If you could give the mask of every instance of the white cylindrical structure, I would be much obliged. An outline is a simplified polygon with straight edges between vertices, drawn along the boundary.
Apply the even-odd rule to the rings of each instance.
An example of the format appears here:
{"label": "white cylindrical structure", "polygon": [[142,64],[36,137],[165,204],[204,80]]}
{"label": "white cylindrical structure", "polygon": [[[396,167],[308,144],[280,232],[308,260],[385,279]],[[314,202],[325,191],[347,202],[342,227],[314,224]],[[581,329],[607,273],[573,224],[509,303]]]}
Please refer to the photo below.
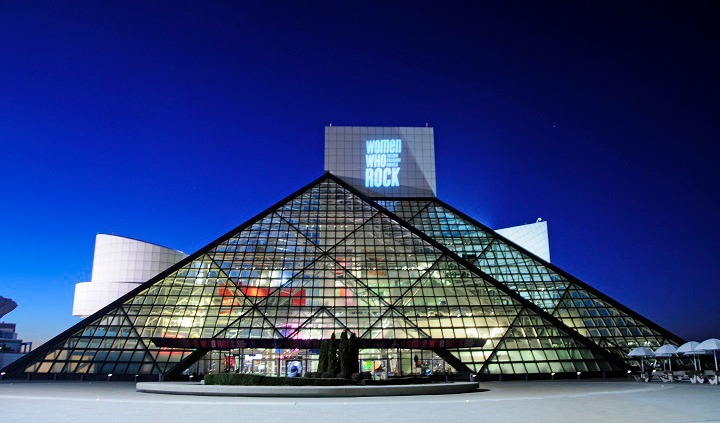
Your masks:
{"label": "white cylindrical structure", "polygon": [[98,234],[96,238],[91,281],[76,284],[72,315],[86,317],[170,267],[187,256],[182,252],[165,247],[129,238],[114,235]]}

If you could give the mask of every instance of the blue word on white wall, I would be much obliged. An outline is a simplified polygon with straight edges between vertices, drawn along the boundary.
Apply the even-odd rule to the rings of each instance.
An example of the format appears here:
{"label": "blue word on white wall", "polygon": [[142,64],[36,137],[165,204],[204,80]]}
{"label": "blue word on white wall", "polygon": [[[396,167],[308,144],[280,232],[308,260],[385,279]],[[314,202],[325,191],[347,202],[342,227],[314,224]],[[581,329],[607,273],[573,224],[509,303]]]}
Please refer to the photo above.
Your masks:
{"label": "blue word on white wall", "polygon": [[371,188],[390,187],[400,187],[399,176],[401,160],[400,155],[402,151],[402,139],[383,139],[379,140],[366,140],[366,158],[365,187]]}

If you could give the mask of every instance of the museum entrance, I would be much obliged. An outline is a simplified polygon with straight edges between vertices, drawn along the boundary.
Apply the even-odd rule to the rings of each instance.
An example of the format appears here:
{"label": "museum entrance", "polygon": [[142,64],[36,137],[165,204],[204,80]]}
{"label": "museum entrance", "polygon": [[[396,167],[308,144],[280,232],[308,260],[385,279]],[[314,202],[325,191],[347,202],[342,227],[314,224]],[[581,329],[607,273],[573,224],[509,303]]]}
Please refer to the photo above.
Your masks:
{"label": "museum entrance", "polygon": [[[165,376],[172,377],[179,376],[180,371],[184,375],[203,375],[227,372],[297,377],[305,376],[307,372],[317,372],[321,341],[317,339],[259,339],[213,338],[152,338],[152,343],[161,348],[178,348],[195,350],[189,359],[190,363],[183,368],[179,367]],[[374,379],[416,375],[431,376],[456,374],[469,375],[474,372],[450,351],[459,349],[480,348],[485,344],[485,339],[433,339],[429,338],[415,339],[366,339],[358,338],[359,358],[356,367],[350,370],[351,373],[369,372]]]}
{"label": "museum entrance", "polygon": [[[187,375],[201,375],[223,373],[240,373],[290,377],[303,377],[308,372],[316,372],[318,366],[319,350],[311,349],[275,349],[235,348],[237,349],[215,350],[209,351],[204,357],[193,364],[183,373]],[[351,373],[369,372],[373,379],[385,379],[393,377],[416,375],[429,376],[448,373],[457,373],[444,359],[431,350],[407,349],[361,349],[357,366]]]}
{"label": "museum entrance", "polygon": [[210,351],[201,359],[189,367],[186,373],[201,375],[223,373],[238,373],[255,374],[271,376],[281,376],[298,377],[303,375],[308,363],[307,352],[303,351],[272,349],[260,349],[238,348],[240,349],[216,350]]}

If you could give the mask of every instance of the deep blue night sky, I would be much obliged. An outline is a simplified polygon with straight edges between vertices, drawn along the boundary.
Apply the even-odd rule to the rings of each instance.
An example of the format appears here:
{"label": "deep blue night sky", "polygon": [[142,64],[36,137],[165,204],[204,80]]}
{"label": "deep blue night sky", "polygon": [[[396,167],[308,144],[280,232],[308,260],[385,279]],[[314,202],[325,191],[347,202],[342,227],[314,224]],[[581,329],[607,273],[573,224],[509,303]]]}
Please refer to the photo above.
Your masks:
{"label": "deep blue night sky", "polygon": [[719,336],[720,212],[716,145],[720,137],[720,9],[716,2],[472,2],[155,2],[151,1],[71,2],[0,1],[0,295],[14,299],[20,306],[4,319],[18,324],[19,336],[39,344],[70,326],[74,284],[90,279],[95,234],[110,233],[142,239],[191,253],[322,174],[324,125],[434,126],[440,198],[494,228],[533,222],[540,216],[549,222],[553,263],[684,338],[698,340]]}

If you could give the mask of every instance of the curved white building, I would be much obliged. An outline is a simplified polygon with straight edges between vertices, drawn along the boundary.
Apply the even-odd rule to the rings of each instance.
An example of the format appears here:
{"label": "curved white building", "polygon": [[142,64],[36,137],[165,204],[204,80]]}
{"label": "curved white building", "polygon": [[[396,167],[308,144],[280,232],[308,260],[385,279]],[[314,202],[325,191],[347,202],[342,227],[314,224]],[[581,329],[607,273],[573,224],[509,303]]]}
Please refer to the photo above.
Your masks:
{"label": "curved white building", "polygon": [[76,284],[73,307],[73,315],[82,317],[86,317],[165,270],[187,256],[183,252],[157,245],[129,238],[114,235],[98,234],[96,238],[92,271],[91,281]]}

